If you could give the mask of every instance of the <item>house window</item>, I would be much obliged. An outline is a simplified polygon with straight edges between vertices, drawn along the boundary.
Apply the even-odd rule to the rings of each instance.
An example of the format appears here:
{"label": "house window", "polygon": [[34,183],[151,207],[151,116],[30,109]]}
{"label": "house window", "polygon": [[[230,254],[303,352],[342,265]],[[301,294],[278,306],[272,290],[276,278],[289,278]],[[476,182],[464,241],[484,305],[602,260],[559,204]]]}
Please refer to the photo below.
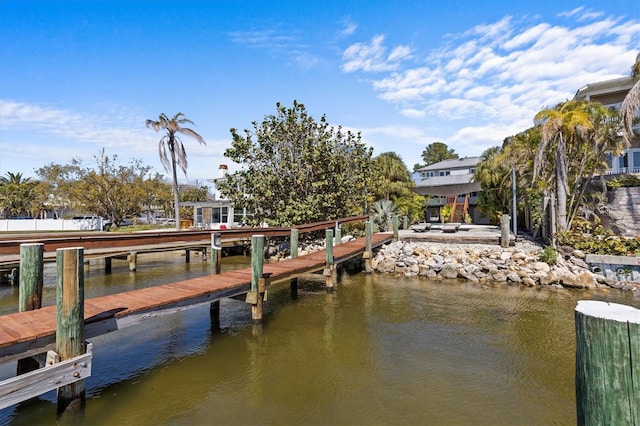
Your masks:
{"label": "house window", "polygon": [[212,223],[227,223],[228,221],[228,207],[214,207],[212,210]]}
{"label": "house window", "polygon": [[619,157],[619,161],[618,166],[619,169],[626,169],[628,166],[628,156],[626,152],[623,156]]}
{"label": "house window", "polygon": [[640,151],[633,151],[632,155],[633,157],[633,172],[637,172],[640,171]]}
{"label": "house window", "polygon": [[450,171],[440,171],[439,174],[439,176],[448,176],[450,175]]}

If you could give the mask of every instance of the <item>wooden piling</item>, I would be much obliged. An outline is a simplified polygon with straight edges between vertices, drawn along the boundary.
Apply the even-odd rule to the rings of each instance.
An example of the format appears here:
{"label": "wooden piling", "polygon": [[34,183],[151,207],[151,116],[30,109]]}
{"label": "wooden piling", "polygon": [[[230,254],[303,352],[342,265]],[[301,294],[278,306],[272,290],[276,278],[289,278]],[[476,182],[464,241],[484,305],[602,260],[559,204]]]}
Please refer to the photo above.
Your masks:
{"label": "wooden piling", "polygon": [[128,257],[129,266],[129,270],[133,272],[137,270],[137,251],[131,251]]}
{"label": "wooden piling", "polygon": [[341,225],[337,222],[336,222],[334,234],[334,246],[339,245],[341,242],[342,237],[341,232]]}
{"label": "wooden piling", "polygon": [[190,249],[186,249],[185,252],[185,261],[186,263],[190,263],[190,253],[191,253]]}
{"label": "wooden piling", "polygon": [[509,242],[510,238],[509,231],[509,215],[507,214],[503,214],[501,220],[501,232],[500,243],[503,248],[509,247]]}
{"label": "wooden piling", "polygon": [[363,257],[365,261],[365,273],[372,273],[372,266],[371,262],[372,256],[372,237],[373,223],[368,219],[365,223],[365,236],[366,240],[365,250],[363,254]]}
{"label": "wooden piling", "polygon": [[[298,257],[298,248],[299,230],[294,228],[295,229],[291,229],[290,244],[290,256],[292,259]],[[298,282],[297,277],[291,279],[290,284],[290,290],[291,298],[293,299],[297,298],[298,294]]]}
{"label": "wooden piling", "polygon": [[20,244],[20,266],[21,272],[19,276],[19,311],[22,312],[41,308],[43,281],[43,262],[44,244],[40,243],[35,243],[31,244]]}
{"label": "wooden piling", "polygon": [[575,374],[577,415],[578,425],[640,425],[640,347],[640,310],[629,306],[605,302],[588,300],[578,302],[575,312],[576,340],[576,369]]}
{"label": "wooden piling", "polygon": [[[43,274],[43,263],[44,244],[40,243],[20,244],[20,269],[22,272],[19,276],[19,312],[29,311],[41,308],[42,304]],[[35,370],[39,368],[43,357],[37,356],[17,360],[17,376]]]}
{"label": "wooden piling", "polygon": [[[221,274],[221,254],[222,250],[221,241],[221,233],[211,233],[211,250],[210,273],[213,274]],[[211,302],[210,307],[210,315],[212,331],[220,330],[220,300]]]}
{"label": "wooden piling", "polygon": [[105,261],[105,268],[104,270],[105,274],[110,274],[112,271],[112,258],[110,257],[106,257],[104,261]]}
{"label": "wooden piling", "polygon": [[325,264],[325,268],[323,274],[325,277],[326,288],[329,292],[333,291],[335,282],[337,281],[336,271],[334,263],[333,248],[333,244],[334,238],[332,229],[326,229],[325,248],[326,257]]}
{"label": "wooden piling", "polygon": [[393,230],[393,235],[394,241],[398,241],[399,239],[399,217],[396,215],[395,214],[392,218]]}
{"label": "wooden piling", "polygon": [[[62,361],[70,359],[85,353],[84,340],[84,273],[83,264],[84,252],[83,248],[63,248],[56,251],[57,277],[57,312],[56,351]],[[85,403],[85,384],[83,379],[78,381],[58,388],[58,400],[57,411],[59,415],[67,415],[71,412],[81,411]]]}
{"label": "wooden piling", "polygon": [[251,291],[247,295],[247,299],[252,305],[252,320],[259,322],[263,319],[263,314],[264,280],[263,276],[264,254],[265,235],[255,235],[251,237],[251,248],[252,254],[251,258],[252,270]]}

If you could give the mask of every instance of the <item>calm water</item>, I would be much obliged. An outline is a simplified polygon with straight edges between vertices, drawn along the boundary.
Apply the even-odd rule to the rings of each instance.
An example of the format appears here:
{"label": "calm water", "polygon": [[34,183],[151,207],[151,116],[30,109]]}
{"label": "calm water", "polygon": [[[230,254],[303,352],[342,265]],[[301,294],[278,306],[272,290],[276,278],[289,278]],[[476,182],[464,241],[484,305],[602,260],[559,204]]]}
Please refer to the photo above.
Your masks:
{"label": "calm water", "polygon": [[[87,381],[85,424],[124,425],[273,424],[366,425],[389,424],[575,424],[573,311],[579,299],[609,300],[640,308],[640,301],[629,293],[614,291],[590,292],[442,282],[361,274],[345,277],[332,295],[324,292],[322,279],[309,278],[300,282],[299,299],[291,301],[287,284],[270,288],[263,326],[252,325],[249,305],[228,299],[221,303],[221,331],[212,331],[206,306],[154,320],[92,340],[94,347],[93,374]],[[114,273],[106,278],[93,266],[86,271],[87,297],[154,285],[181,278],[208,274],[208,266],[197,259],[187,266],[179,256],[142,257],[137,273],[127,272],[125,262],[114,264]],[[26,425],[55,423],[55,391],[0,412],[0,424]],[[0,286],[0,313],[15,311],[18,289]],[[223,258],[223,269],[247,266],[249,258]],[[47,277],[45,304],[53,303],[55,277]],[[8,377],[16,365],[0,365],[0,377]]]}

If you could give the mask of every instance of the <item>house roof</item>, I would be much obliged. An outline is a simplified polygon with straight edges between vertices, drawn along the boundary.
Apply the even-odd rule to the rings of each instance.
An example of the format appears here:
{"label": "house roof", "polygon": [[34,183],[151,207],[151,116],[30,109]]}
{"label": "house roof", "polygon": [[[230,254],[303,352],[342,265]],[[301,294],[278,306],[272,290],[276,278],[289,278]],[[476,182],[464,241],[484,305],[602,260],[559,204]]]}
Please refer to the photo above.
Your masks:
{"label": "house roof", "polygon": [[635,81],[632,76],[627,76],[606,80],[587,84],[579,89],[575,94],[574,99],[579,100],[583,100],[588,97],[617,92],[628,92],[633,86]]}
{"label": "house roof", "polygon": [[418,183],[412,190],[417,193],[423,195],[427,195],[442,196],[464,194],[479,191],[481,190],[481,183],[473,181],[473,174],[463,174],[460,175],[436,176],[427,178]]}
{"label": "house roof", "polygon": [[463,157],[465,158],[455,159],[443,160],[439,162],[417,169],[418,172],[426,171],[443,170],[447,169],[448,170],[459,168],[468,168],[474,166],[480,162],[480,157]]}

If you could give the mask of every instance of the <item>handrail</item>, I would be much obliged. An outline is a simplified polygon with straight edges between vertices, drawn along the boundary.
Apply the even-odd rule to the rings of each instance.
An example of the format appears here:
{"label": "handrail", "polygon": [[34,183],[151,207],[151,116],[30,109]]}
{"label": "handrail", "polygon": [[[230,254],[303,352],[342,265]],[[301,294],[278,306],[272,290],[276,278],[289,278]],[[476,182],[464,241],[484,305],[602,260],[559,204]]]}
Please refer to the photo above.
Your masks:
{"label": "handrail", "polygon": [[268,237],[279,236],[289,236],[292,229],[298,229],[300,233],[305,233],[327,229],[341,223],[341,225],[366,221],[369,217],[364,215],[299,225],[292,227],[238,228],[215,230],[210,229],[206,230],[173,231],[128,233],[89,233],[49,236],[41,234],[27,239],[23,235],[15,239],[8,238],[0,241],[0,255],[14,255],[20,252],[19,244],[30,243],[44,243],[44,251],[53,251],[59,248],[81,246],[85,249],[111,247],[122,247],[134,245],[145,245],[170,242],[179,242],[204,241],[209,239],[212,233],[221,233],[223,239],[238,239],[249,238],[253,235],[260,234]]}

